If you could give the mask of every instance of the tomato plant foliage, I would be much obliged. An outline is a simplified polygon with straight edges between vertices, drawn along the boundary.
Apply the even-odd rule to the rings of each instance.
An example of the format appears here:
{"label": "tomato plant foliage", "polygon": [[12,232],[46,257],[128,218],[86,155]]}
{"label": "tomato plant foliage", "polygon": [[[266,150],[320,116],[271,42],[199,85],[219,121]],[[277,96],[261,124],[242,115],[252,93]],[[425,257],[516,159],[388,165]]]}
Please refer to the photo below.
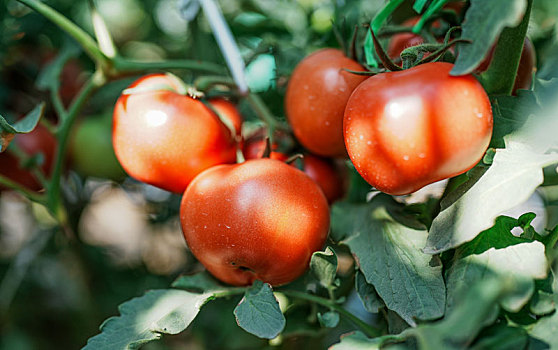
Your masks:
{"label": "tomato plant foliage", "polygon": [[[0,93],[0,325],[0,348],[76,348],[93,349],[182,348],[233,349],[557,349],[558,285],[555,276],[558,266],[558,80],[556,76],[558,9],[553,0],[401,0],[379,1],[187,0],[175,1],[99,0],[78,4],[65,0],[9,0],[0,7]],[[25,147],[25,141],[41,131],[52,139],[48,150]],[[534,46],[527,62],[522,57],[523,46]],[[513,85],[520,76],[525,83],[517,91]]]}

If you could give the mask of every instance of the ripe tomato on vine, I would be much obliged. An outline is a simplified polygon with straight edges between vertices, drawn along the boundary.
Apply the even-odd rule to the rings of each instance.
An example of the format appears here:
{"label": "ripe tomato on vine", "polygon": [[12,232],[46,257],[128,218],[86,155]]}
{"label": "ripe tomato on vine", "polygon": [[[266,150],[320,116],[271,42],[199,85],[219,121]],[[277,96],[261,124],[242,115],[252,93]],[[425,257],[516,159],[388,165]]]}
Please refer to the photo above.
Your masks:
{"label": "ripe tomato on vine", "polygon": [[472,75],[458,76],[448,75],[454,65],[447,63],[427,63],[407,70],[382,74],[371,77],[357,88],[348,102],[344,121],[344,134],[348,153],[356,168],[366,181],[379,190],[394,195],[409,194],[428,184],[463,173],[473,167],[483,156],[489,144],[493,125],[491,105],[487,95],[480,83]]}
{"label": "ripe tomato on vine", "polygon": [[193,178],[202,171],[212,166],[225,163],[234,163],[236,159],[236,142],[231,132],[209,108],[204,105],[201,101],[187,95],[183,85],[177,78],[162,74],[152,74],[139,79],[128,88],[129,93],[122,94],[115,105],[113,117],[113,143],[116,155],[122,166],[129,175],[139,180],[172,192],[182,193]]}
{"label": "ripe tomato on vine", "polygon": [[286,115],[296,137],[302,145],[310,151],[320,156],[340,157],[347,156],[343,140],[343,115],[348,99],[353,91],[366,77],[350,73],[346,70],[361,71],[365,70],[360,64],[344,55],[342,51],[335,49],[323,49],[309,55],[298,64],[289,80],[285,100]]}
{"label": "ripe tomato on vine", "polygon": [[215,166],[203,172],[195,178],[185,192],[181,202],[180,217],[185,238],[191,251],[213,275],[224,282],[235,285],[249,285],[257,279],[275,285],[280,285],[293,281],[307,269],[312,253],[322,248],[329,230],[329,208],[325,197],[318,185],[301,171],[280,161],[271,159],[255,159],[240,164]]}

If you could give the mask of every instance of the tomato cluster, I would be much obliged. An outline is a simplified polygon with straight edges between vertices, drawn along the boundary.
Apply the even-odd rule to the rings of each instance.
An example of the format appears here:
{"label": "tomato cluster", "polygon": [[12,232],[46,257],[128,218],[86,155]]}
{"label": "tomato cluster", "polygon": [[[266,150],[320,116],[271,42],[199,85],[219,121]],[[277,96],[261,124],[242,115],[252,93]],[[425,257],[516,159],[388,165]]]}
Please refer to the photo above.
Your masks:
{"label": "tomato cluster", "polygon": [[[409,194],[431,183],[461,174],[472,168],[483,156],[490,142],[493,124],[491,105],[486,92],[473,75],[451,76],[452,64],[440,62],[425,63],[405,70],[378,74],[370,77],[360,74],[366,68],[337,49],[322,49],[303,59],[295,69],[288,83],[285,98],[286,115],[294,135],[276,129],[269,142],[267,129],[262,128],[247,136],[242,134],[242,118],[234,104],[225,99],[202,99],[175,76],[159,74],[145,76],[131,85],[116,102],[113,118],[113,145],[118,159],[128,174],[139,180],[170,191],[183,194],[180,209],[182,230],[192,253],[217,278],[229,284],[246,285],[258,279],[277,286],[292,281],[305,271],[312,253],[324,245],[329,229],[329,205],[344,195],[344,175],[335,161],[344,162],[347,155],[361,176],[378,190],[395,195]],[[410,34],[394,36],[388,54],[397,56],[405,47],[422,43],[422,38]],[[235,163],[241,151],[245,162]]]}
{"label": "tomato cluster", "polygon": [[[305,271],[312,253],[323,246],[329,229],[329,203],[343,195],[343,177],[331,161],[308,154],[303,161],[304,172],[284,162],[294,154],[292,146],[271,153],[269,158],[262,159],[265,149],[267,132],[264,128],[242,141],[242,118],[234,104],[222,98],[203,100],[176,77],[163,74],[153,74],[141,78],[127,88],[117,101],[113,115],[113,143],[116,156],[126,172],[136,179],[170,191],[183,194],[180,215],[185,238],[192,252],[213,275],[225,282],[238,285],[251,284],[256,278],[275,285],[291,282]],[[244,154],[246,162],[234,164],[240,147]],[[287,140],[292,137],[284,132],[283,137]]]}

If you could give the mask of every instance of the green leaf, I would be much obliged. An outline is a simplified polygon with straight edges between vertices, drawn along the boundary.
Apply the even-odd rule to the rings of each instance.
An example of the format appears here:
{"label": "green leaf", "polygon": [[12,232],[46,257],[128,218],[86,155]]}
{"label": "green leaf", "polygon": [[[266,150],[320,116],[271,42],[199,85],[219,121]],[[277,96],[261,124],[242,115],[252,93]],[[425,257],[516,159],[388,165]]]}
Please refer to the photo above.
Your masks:
{"label": "green leaf", "polygon": [[[376,34],[387,19],[405,0],[390,0],[376,15],[370,24],[371,30]],[[366,62],[368,66],[373,67],[378,67],[378,63],[375,58],[374,54],[375,50],[372,36],[370,31],[368,31],[365,41],[364,46],[364,50]]]}
{"label": "green leaf", "polygon": [[[343,243],[348,245],[368,283],[372,284],[388,308],[396,312],[407,322],[411,325],[416,325],[415,318],[426,320],[438,318],[444,314],[445,288],[442,276],[442,266],[438,258],[422,253],[421,248],[426,242],[427,231],[411,229],[393,220],[386,209],[390,204],[388,196],[378,195],[368,204],[342,205],[343,212],[337,211],[338,215],[345,215],[347,224],[345,228],[348,236]],[[335,215],[332,221],[336,219]]]}
{"label": "green leaf", "polygon": [[65,42],[56,58],[47,64],[44,69],[42,69],[36,81],[36,84],[39,89],[44,90],[58,91],[60,84],[60,76],[64,66],[69,59],[77,57],[81,50],[73,41],[69,40]]}
{"label": "green leaf", "polygon": [[467,12],[462,27],[462,33],[461,38],[471,40],[473,44],[463,44],[459,45],[459,54],[451,73],[453,75],[462,75],[471,73],[477,68],[494,44],[502,31],[506,27],[514,27],[520,24],[527,7],[527,0],[471,0],[471,5]]}
{"label": "green leaf", "polygon": [[483,232],[472,241],[458,248],[446,276],[447,296],[447,310],[451,310],[454,306],[458,304],[463,291],[469,288],[472,284],[492,279],[496,275],[503,276],[514,281],[518,287],[515,292],[502,300],[502,306],[507,310],[517,312],[529,301],[534,289],[533,279],[544,279],[547,275],[548,267],[545,255],[544,245],[539,242],[513,236],[510,231],[514,227],[518,225],[517,220],[506,217],[500,217],[492,228]]}
{"label": "green leaf", "polygon": [[252,92],[264,92],[275,87],[276,77],[276,64],[274,56],[269,54],[261,54],[246,67],[246,80],[249,87]]}
{"label": "green leaf", "polygon": [[269,284],[256,281],[252,287],[247,289],[243,298],[234,310],[234,314],[238,324],[244,330],[261,338],[272,339],[276,337],[284,328],[286,322],[275,297]]}
{"label": "green leaf", "polygon": [[32,131],[36,126],[43,115],[45,110],[45,103],[43,102],[36,106],[34,109],[21,119],[12,125],[0,114],[0,152],[4,152],[14,137],[14,134],[28,133]]}
{"label": "green leaf", "polygon": [[205,271],[193,275],[189,275],[181,276],[172,283],[172,287],[177,288],[188,290],[192,290],[202,292],[208,291],[215,290],[222,288],[216,280]]}
{"label": "green leaf", "polygon": [[186,329],[196,316],[203,305],[212,298],[212,293],[196,294],[179,290],[153,290],[140,297],[135,298],[120,305],[119,308],[120,316],[108,318],[101,326],[101,334],[89,339],[84,349],[88,350],[99,349],[115,350],[136,349],[143,344],[161,338],[161,334],[176,334]]}
{"label": "green leaf", "polygon": [[482,334],[479,339],[471,348],[471,350],[497,350],[520,349],[524,349],[528,341],[528,337],[527,333],[524,329],[516,327],[512,327],[504,325],[498,325],[498,326],[490,328],[487,332]]}
{"label": "green leaf", "polygon": [[333,286],[335,280],[337,268],[337,257],[334,252],[330,247],[327,247],[325,252],[317,252],[313,253],[310,263],[311,270],[317,278],[321,285],[325,288],[329,288]]}
{"label": "green leaf", "polygon": [[359,331],[346,335],[342,336],[339,343],[335,344],[328,349],[333,350],[378,350],[387,342],[401,341],[404,339],[402,337],[394,335],[388,335],[379,337],[372,339],[366,337],[366,335]]}
{"label": "green leaf", "polygon": [[530,337],[528,350],[558,350],[558,312],[556,312],[551,315],[540,319],[529,332]]}
{"label": "green leaf", "polygon": [[428,0],[415,0],[413,7],[413,8],[417,13],[421,13],[424,9],[426,5],[428,2]]}
{"label": "green leaf", "polygon": [[469,188],[467,192],[445,208],[433,221],[424,251],[429,254],[436,254],[456,247],[475,238],[481,232],[491,227],[496,219],[501,213],[526,201],[543,181],[542,167],[558,161],[558,154],[540,154],[519,143],[511,143],[507,149],[498,149],[492,165],[477,182]]}
{"label": "green leaf", "polygon": [[320,323],[323,327],[330,328],[335,328],[339,323],[339,315],[337,312],[333,311],[329,311],[323,314],[318,312],[318,319]]}
{"label": "green leaf", "polygon": [[355,277],[355,288],[359,297],[362,302],[365,309],[369,312],[373,313],[377,313],[380,308],[384,306],[383,302],[378,295],[373,285],[369,284],[362,273],[363,272],[357,271]]}
{"label": "green leaf", "polygon": [[553,294],[538,290],[533,296],[530,305],[530,312],[536,315],[541,316],[547,315],[551,313],[556,309],[556,305],[554,301],[554,296]]}
{"label": "green leaf", "polygon": [[516,285],[514,280],[500,277],[496,277],[470,286],[463,298],[442,320],[432,324],[425,324],[413,329],[409,329],[404,332],[407,337],[411,336],[416,338],[420,349],[444,349],[450,350],[467,348],[477,336],[480,331],[485,325],[493,323],[498,315],[498,302],[503,298],[516,291]]}
{"label": "green leaf", "polygon": [[556,308],[552,286],[554,282],[554,275],[551,269],[547,278],[543,280],[537,280],[535,283],[535,287],[536,291],[531,300],[529,307],[530,312],[535,315],[542,316],[548,315],[553,312]]}
{"label": "green leaf", "polygon": [[31,132],[36,126],[41,118],[44,114],[45,107],[45,103],[43,102],[38,105],[31,111],[18,121],[12,125],[7,122],[5,118],[0,115],[0,131],[3,131],[14,134],[27,133]]}
{"label": "green leaf", "polygon": [[493,132],[490,147],[501,148],[505,147],[504,137],[516,131],[521,129],[528,119],[536,116],[531,115],[540,109],[538,108],[535,94],[531,91],[523,90],[519,90],[516,96],[496,96],[491,99],[493,114],[493,122],[494,120]]}

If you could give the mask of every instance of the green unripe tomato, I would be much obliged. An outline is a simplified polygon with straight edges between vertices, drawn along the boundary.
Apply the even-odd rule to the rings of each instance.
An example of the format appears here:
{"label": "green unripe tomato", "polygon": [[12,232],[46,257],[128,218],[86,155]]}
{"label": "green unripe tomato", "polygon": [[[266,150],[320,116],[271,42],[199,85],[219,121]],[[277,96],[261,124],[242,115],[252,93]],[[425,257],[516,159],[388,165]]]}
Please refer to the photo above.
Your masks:
{"label": "green unripe tomato", "polygon": [[112,143],[112,122],[110,116],[91,117],[77,124],[70,141],[70,155],[73,169],[81,175],[85,177],[92,177],[103,178],[118,181],[124,179],[126,175],[124,171],[116,158]]}

